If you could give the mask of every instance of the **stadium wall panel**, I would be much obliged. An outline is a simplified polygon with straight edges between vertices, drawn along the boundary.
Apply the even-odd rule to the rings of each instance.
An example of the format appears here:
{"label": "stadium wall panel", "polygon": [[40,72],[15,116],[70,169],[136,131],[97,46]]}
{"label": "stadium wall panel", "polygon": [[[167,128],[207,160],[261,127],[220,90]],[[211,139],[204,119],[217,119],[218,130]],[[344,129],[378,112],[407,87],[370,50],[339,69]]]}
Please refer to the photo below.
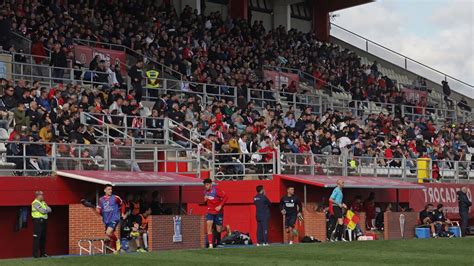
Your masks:
{"label": "stadium wall panel", "polygon": [[186,249],[190,249],[205,248],[205,227],[204,216],[196,215],[181,215],[181,228],[182,242],[173,242],[173,236],[175,232],[174,225],[174,215],[162,215],[160,216],[151,216],[149,223],[149,249],[153,251],[163,250]]}
{"label": "stadium wall panel", "polygon": [[[30,213],[31,211],[31,205],[26,205],[22,207],[28,207],[28,213],[26,227],[22,229],[17,228],[19,217],[19,206],[1,206],[0,211],[2,214],[2,219],[0,219],[1,236],[0,239],[0,259],[26,257],[32,257],[33,233],[33,226]],[[47,227],[46,253],[50,255],[58,255],[67,254],[68,250],[68,229],[69,225],[68,220],[68,206],[60,206],[52,205],[51,207],[53,211],[49,216]]]}

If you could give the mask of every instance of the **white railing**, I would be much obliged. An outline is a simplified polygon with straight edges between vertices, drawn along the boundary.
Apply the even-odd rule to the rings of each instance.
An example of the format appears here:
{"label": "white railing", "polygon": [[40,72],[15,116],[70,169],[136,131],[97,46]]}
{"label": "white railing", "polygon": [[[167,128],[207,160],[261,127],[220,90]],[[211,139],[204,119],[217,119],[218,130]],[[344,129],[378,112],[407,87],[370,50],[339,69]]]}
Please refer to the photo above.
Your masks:
{"label": "white railing", "polygon": [[3,142],[7,150],[2,156],[2,160],[0,163],[0,175],[9,175],[42,176],[50,175],[62,170],[77,170],[94,171],[98,170],[115,171],[130,171],[139,172],[143,171],[152,172],[173,172],[200,177],[201,172],[200,161],[195,158],[187,157],[186,154],[194,151],[190,149],[184,149],[176,147],[171,150],[155,146],[143,145],[136,145],[132,146],[125,143],[87,145],[64,143],[22,142]]}
{"label": "white railing", "polygon": [[433,81],[435,84],[442,80],[448,81],[453,90],[466,96],[472,99],[474,86],[458,79],[406,56],[353,32],[342,27],[332,23],[331,26],[331,35],[342,41],[374,55],[394,64],[406,70]]}
{"label": "white railing", "polygon": [[[61,170],[80,170],[133,171],[174,172],[199,176],[202,171],[209,171],[212,177],[218,180],[271,179],[274,174],[301,175],[356,176],[393,178],[408,181],[417,181],[421,176],[425,182],[441,182],[464,183],[474,182],[474,163],[470,161],[437,160],[410,158],[393,158],[341,155],[329,155],[305,153],[280,153],[278,149],[274,151],[271,160],[265,160],[267,154],[258,152],[247,154],[221,151],[210,154],[202,153],[201,147],[194,148],[168,147],[138,144],[132,145],[126,142],[103,144],[87,145],[64,143],[26,142],[11,142],[7,141],[2,143],[6,148],[1,157],[0,164],[0,175],[17,175],[40,176],[49,175]],[[207,157],[208,165],[202,165],[203,157]]]}

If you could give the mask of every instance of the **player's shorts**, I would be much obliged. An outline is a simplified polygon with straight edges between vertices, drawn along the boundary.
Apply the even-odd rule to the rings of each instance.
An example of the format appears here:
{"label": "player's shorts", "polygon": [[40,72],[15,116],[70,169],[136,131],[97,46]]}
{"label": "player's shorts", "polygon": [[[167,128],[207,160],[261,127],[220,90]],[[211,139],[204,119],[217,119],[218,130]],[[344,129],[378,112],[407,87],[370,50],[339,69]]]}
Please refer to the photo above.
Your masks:
{"label": "player's shorts", "polygon": [[209,214],[209,212],[206,216],[206,220],[209,221],[213,221],[214,225],[219,225],[220,227],[223,223],[223,213],[215,214]]}
{"label": "player's shorts", "polygon": [[115,221],[109,222],[105,224],[105,228],[107,231],[107,228],[113,228],[115,230],[120,221],[116,220],[118,221]]}
{"label": "player's shorts", "polygon": [[343,212],[341,207],[337,206],[333,206],[334,217],[337,219],[342,218],[343,218]]}
{"label": "player's shorts", "polygon": [[297,215],[286,215],[285,218],[285,228],[294,227],[297,219]]}

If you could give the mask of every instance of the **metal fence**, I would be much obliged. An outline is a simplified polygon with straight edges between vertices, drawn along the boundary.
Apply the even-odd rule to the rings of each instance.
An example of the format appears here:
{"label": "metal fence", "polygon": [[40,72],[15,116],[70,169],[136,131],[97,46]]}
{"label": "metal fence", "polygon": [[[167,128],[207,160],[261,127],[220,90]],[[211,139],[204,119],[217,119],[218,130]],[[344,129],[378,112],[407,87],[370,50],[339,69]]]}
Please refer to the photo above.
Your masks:
{"label": "metal fence", "polygon": [[323,106],[324,96],[312,94],[300,94],[283,92],[276,90],[265,90],[249,88],[247,90],[248,100],[255,103],[256,107],[260,109],[264,109],[268,105],[273,107],[277,104],[281,104],[283,108],[291,108],[295,111],[297,110],[301,110],[307,107],[311,107],[313,114],[322,114],[324,110]]}
{"label": "metal fence", "polygon": [[108,145],[101,144],[93,145],[85,145],[66,143],[18,142],[4,142],[6,150],[2,153],[2,157],[0,161],[0,175],[9,175],[44,176],[63,170],[94,170],[148,172],[174,172],[184,174],[190,174],[199,177],[202,169],[201,162],[197,156],[190,156],[191,153],[196,153],[196,150],[176,147],[170,149],[147,145],[129,145],[126,143],[115,143]]}
{"label": "metal fence", "polygon": [[466,181],[470,182],[474,181],[474,162],[470,161],[436,160],[421,160],[426,161],[426,167],[419,163],[417,158],[392,158],[388,159],[383,157],[361,157],[337,155],[303,154],[287,153],[282,153],[280,159],[280,167],[278,171],[282,174],[303,175],[324,175],[347,176],[364,176],[393,178],[411,181],[417,180],[419,176],[423,176],[430,181],[447,182],[462,182]]}
{"label": "metal fence", "polygon": [[218,180],[232,180],[271,179],[274,174],[383,177],[415,182],[420,176],[431,182],[450,182],[457,183],[474,182],[474,161],[435,160],[410,158],[358,157],[353,156],[291,153],[281,153],[276,149],[271,157],[266,153],[252,153],[248,154],[227,152],[215,152],[205,149],[199,144],[194,147],[185,148],[177,146],[167,147],[155,145],[135,144],[128,142],[116,142],[108,144],[85,145],[66,143],[25,142],[1,142],[3,149],[0,161],[0,175],[14,175],[45,176],[61,170],[89,170],[171,172],[200,176],[202,171],[208,171],[212,177]]}
{"label": "metal fence", "polygon": [[[199,96],[203,101],[208,102],[215,99],[223,99],[232,101],[235,103],[237,99],[237,87],[228,85],[202,83],[183,80],[178,80],[163,78],[158,78],[156,79],[159,85],[157,88],[153,88],[147,87],[148,82],[148,78],[144,77],[142,80],[142,87],[145,89],[143,99],[150,101],[156,101],[162,94],[181,94]],[[128,88],[133,89],[130,83]]]}
{"label": "metal fence", "polygon": [[447,74],[408,57],[370,40],[351,31],[332,23],[331,25],[332,35],[336,36],[340,40],[374,55],[405,69],[406,70],[434,81],[438,82],[442,80],[448,81],[453,89],[458,92],[472,98],[472,90],[474,86],[453,77]]}
{"label": "metal fence", "polygon": [[164,127],[165,118],[159,117],[143,116],[140,114],[133,116],[122,114],[112,115],[109,113],[90,113],[82,112],[80,118],[82,124],[93,127],[99,141],[105,143],[109,143],[115,138],[128,138],[134,142],[150,144],[164,144],[167,137]]}
{"label": "metal fence", "polygon": [[272,179],[272,175],[277,173],[276,166],[276,159],[269,160],[265,160],[267,153],[258,153],[248,154],[225,152],[220,152],[215,155],[214,167],[215,171],[214,177],[218,180],[233,180]]}
{"label": "metal fence", "polygon": [[[11,64],[12,68],[12,73],[11,73],[13,81],[23,80],[32,83],[36,81],[39,81],[41,85],[45,86],[54,87],[56,84],[61,83],[89,84],[97,86],[112,86],[112,82],[108,82],[114,79],[115,72],[110,72],[110,73],[98,71],[92,71],[86,68],[56,67],[50,66],[47,64],[38,64],[27,62],[29,61],[33,62],[31,57],[26,62],[13,60],[12,62],[1,62],[4,64]],[[33,57],[32,55],[12,53],[14,57],[20,55],[22,56]],[[106,76],[107,81],[99,81],[98,76]],[[46,60],[48,57],[41,57]]]}

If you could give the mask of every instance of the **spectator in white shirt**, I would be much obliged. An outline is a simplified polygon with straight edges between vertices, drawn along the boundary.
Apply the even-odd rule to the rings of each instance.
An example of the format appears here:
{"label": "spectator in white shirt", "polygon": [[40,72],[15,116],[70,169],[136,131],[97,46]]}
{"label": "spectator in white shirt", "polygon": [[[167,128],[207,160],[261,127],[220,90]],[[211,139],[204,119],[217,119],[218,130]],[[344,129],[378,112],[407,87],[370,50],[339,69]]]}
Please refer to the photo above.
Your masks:
{"label": "spectator in white shirt", "polygon": [[293,113],[288,113],[286,117],[285,115],[283,122],[285,126],[285,127],[294,128],[296,124],[296,121],[295,121]]}
{"label": "spectator in white shirt", "polygon": [[249,152],[247,148],[247,144],[248,136],[246,134],[242,134],[238,141],[240,153],[243,154],[249,154]]}
{"label": "spectator in white shirt", "polygon": [[180,83],[180,87],[181,91],[187,92],[190,91],[190,86],[188,81],[187,83],[187,77],[185,76],[183,76],[182,81]]}

